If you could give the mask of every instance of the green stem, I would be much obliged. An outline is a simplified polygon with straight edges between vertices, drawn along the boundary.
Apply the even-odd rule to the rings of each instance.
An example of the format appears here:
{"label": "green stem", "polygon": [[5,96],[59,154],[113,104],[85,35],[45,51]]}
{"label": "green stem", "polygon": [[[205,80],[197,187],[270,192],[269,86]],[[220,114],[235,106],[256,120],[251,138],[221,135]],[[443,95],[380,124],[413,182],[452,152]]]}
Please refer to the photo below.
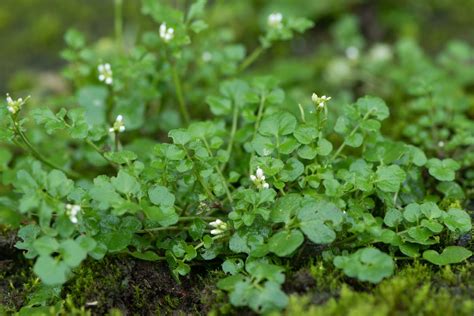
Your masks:
{"label": "green stem", "polygon": [[[227,149],[227,157],[230,157],[232,152],[234,140],[237,128],[238,122],[238,113],[239,115],[238,107],[235,103],[234,105],[233,116],[230,137]],[[228,161],[225,161],[220,168],[222,172],[225,168]]]}
{"label": "green stem", "polygon": [[241,72],[245,70],[247,68],[253,63],[254,63],[256,59],[261,55],[264,50],[265,49],[261,46],[259,46],[249,55],[247,57],[241,64],[239,67],[238,71]]}
{"label": "green stem", "polygon": [[[230,191],[228,187],[228,184],[219,167],[216,165],[214,168],[218,174],[222,181],[226,192],[227,198],[228,198],[230,203],[233,204],[233,199]],[[214,157],[209,145],[206,139],[204,138],[202,138],[203,141],[210,156],[213,157]]]}
{"label": "green stem", "polygon": [[[204,242],[201,242],[195,246],[194,249],[197,250],[203,246],[204,246]],[[218,236],[214,236],[210,239],[215,240],[225,237],[225,235],[216,235]]]}
{"label": "green stem", "polygon": [[141,230],[137,231],[137,233],[138,233],[157,232],[158,231],[176,230],[184,230],[187,228],[176,226],[170,226],[166,227],[160,227],[148,228]]}
{"label": "green stem", "polygon": [[120,133],[116,132],[114,134],[114,144],[115,152],[118,152],[120,147],[120,143],[119,134]]}
{"label": "green stem", "polygon": [[173,63],[172,68],[172,72],[173,80],[175,87],[176,94],[178,99],[179,108],[181,113],[182,118],[186,125],[188,125],[190,121],[190,116],[186,106],[182,88],[181,80],[180,79],[175,65]]}
{"label": "green stem", "polygon": [[[193,167],[193,171],[195,176],[205,191],[207,196],[211,201],[213,198],[213,194],[211,190],[209,189],[197,170]],[[182,147],[185,152],[187,158],[191,161],[193,161],[193,160],[189,154],[189,153],[184,145]]]}
{"label": "green stem", "polygon": [[[349,135],[343,142],[339,147],[335,153],[332,157],[330,161],[334,161],[335,159],[341,152],[345,147],[347,145],[346,140],[347,138],[352,136],[356,133],[360,126],[360,123],[358,123],[353,129]],[[362,119],[362,121],[364,121],[370,116],[371,112],[372,111],[370,111],[366,113],[366,114]]]}
{"label": "green stem", "polygon": [[184,217],[180,217],[178,221],[191,221],[197,219],[201,219],[205,221],[213,221],[217,219],[216,217],[202,216],[182,216]]}
{"label": "green stem", "polygon": [[94,143],[91,140],[87,139],[86,138],[86,143],[90,146],[106,160],[110,165],[116,169],[118,169],[118,166],[108,158],[105,156],[105,152],[102,150]]}
{"label": "green stem", "polygon": [[358,237],[356,235],[352,235],[352,236],[346,238],[342,240],[332,243],[331,246],[338,246],[346,243],[351,242],[357,239]]}
{"label": "green stem", "polygon": [[67,175],[68,177],[76,179],[80,177],[80,175],[73,171],[68,171],[53,163],[48,160],[40,153],[36,149],[31,143],[27,137],[19,127],[17,122],[13,120],[13,126],[16,133],[27,147],[32,155],[37,159],[44,163],[46,165],[53,169],[56,169],[61,171]]}
{"label": "green stem", "polygon": [[[257,131],[258,131],[263,114],[265,105],[266,98],[265,94],[262,94],[261,97],[259,106],[257,114],[257,118],[256,120],[254,129],[252,137],[252,142],[254,141],[257,135]],[[250,162],[252,161],[255,155],[255,151],[252,151]],[[253,171],[251,170],[249,170],[249,174]],[[249,168],[250,169],[250,165]]]}
{"label": "green stem", "polygon": [[116,44],[118,49],[123,49],[123,25],[122,8],[123,0],[115,0],[115,4],[114,8],[115,10],[114,15],[114,23],[116,40]]}

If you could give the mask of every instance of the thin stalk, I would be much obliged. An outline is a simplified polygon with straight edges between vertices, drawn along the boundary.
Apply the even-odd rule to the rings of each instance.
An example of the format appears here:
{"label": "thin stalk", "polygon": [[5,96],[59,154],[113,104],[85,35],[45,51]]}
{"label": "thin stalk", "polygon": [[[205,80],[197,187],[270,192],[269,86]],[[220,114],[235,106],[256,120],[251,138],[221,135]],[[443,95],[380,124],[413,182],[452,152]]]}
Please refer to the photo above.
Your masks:
{"label": "thin stalk", "polygon": [[120,133],[116,132],[114,134],[114,146],[115,152],[118,152],[120,147],[120,143],[119,134]]}
{"label": "thin stalk", "polygon": [[42,162],[46,165],[53,169],[56,169],[61,171],[71,178],[75,178],[76,179],[80,177],[80,175],[73,171],[70,171],[66,170],[50,161],[43,156],[31,143],[27,137],[19,127],[16,121],[13,122],[14,129],[18,136],[19,136],[30,152],[34,157]]}
{"label": "thin stalk", "polygon": [[[334,161],[337,156],[338,156],[345,147],[347,144],[345,139],[332,157],[330,161]],[[360,123],[358,123],[353,129],[349,135],[348,137],[350,137],[352,136],[356,133],[360,126]],[[370,111],[366,113],[367,114],[363,117],[362,121],[364,121],[368,118],[371,113],[371,111]]]}
{"label": "thin stalk", "polygon": [[184,121],[186,125],[188,125],[190,121],[190,116],[188,111],[186,105],[183,93],[181,81],[180,79],[175,65],[173,63],[172,68],[172,72],[173,80],[175,88],[176,95],[178,99],[179,108],[181,113],[182,118]]}
{"label": "thin stalk", "polygon": [[[233,199],[230,191],[228,187],[228,184],[219,167],[216,165],[214,168],[218,174],[221,179],[222,183],[223,182],[227,197],[230,203],[233,204]],[[213,154],[207,141],[205,138],[202,138],[203,141],[210,156],[213,157]]]}
{"label": "thin stalk", "polygon": [[115,0],[114,11],[114,26],[115,30],[116,44],[118,49],[123,49],[123,16],[122,14],[123,0]]}
{"label": "thin stalk", "polygon": [[[254,129],[252,137],[252,142],[255,140],[260,124],[263,114],[265,105],[266,98],[265,94],[262,94],[257,114],[257,118],[256,120]],[[255,153],[256,152],[252,151],[250,162],[252,161],[255,155]],[[251,173],[250,166],[249,167],[249,174]]]}
{"label": "thin stalk", "polygon": [[261,46],[259,46],[249,55],[247,57],[241,64],[239,67],[238,71],[241,72],[243,71],[247,68],[253,63],[257,60],[257,58],[261,55],[264,50],[265,49]]}
{"label": "thin stalk", "polygon": [[169,226],[167,227],[160,227],[148,228],[137,231],[137,233],[144,233],[161,231],[176,230],[183,230],[187,228],[176,226]]}
{"label": "thin stalk", "polygon": [[91,140],[87,139],[86,138],[86,143],[90,146],[106,160],[110,165],[116,169],[118,169],[118,166],[108,158],[105,156],[105,152],[102,150],[94,143]]}
{"label": "thin stalk", "polygon": [[[194,249],[197,250],[203,246],[204,246],[204,242],[201,242],[195,246]],[[216,235],[218,236],[214,236],[210,239],[215,240],[225,237],[225,235]]]}
{"label": "thin stalk", "polygon": [[217,219],[216,217],[204,216],[181,216],[178,221],[191,221],[197,219],[201,219],[207,221],[213,221]]}
{"label": "thin stalk", "polygon": [[[230,157],[232,152],[234,140],[237,128],[238,122],[238,115],[239,113],[238,108],[236,104],[234,104],[233,114],[231,131],[230,136],[229,142],[227,148],[227,156]],[[221,172],[225,169],[227,162],[224,162],[220,168]]]}
{"label": "thin stalk", "polygon": [[[208,198],[212,200],[213,199],[213,195],[212,191],[208,188],[206,184],[198,172],[193,167],[193,171],[196,177],[201,185],[205,191]],[[185,152],[187,158],[191,161],[192,161],[192,159],[187,150],[186,147],[182,146],[182,147]]]}

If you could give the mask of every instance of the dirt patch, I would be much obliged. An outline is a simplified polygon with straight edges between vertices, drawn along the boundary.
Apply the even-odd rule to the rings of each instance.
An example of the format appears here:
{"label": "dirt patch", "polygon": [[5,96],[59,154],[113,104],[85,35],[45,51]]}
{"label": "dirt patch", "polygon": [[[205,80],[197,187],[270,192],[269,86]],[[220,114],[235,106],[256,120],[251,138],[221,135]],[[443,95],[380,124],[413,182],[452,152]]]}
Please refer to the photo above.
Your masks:
{"label": "dirt patch", "polygon": [[25,301],[28,292],[26,288],[28,283],[33,277],[29,262],[23,258],[23,254],[17,249],[13,247],[17,241],[16,232],[10,231],[0,231],[0,306],[1,306],[8,311],[16,311],[22,306]]}
{"label": "dirt patch", "polygon": [[74,278],[66,284],[62,292],[64,297],[70,297],[76,307],[84,307],[96,315],[105,314],[112,308],[120,309],[125,315],[141,315],[174,314],[178,311],[182,314],[205,314],[211,310],[213,302],[216,301],[217,295],[212,281],[212,272],[196,271],[189,276],[182,277],[178,283],[172,276],[166,262],[151,262],[136,260],[130,257],[118,256],[98,262],[89,261],[79,270]]}

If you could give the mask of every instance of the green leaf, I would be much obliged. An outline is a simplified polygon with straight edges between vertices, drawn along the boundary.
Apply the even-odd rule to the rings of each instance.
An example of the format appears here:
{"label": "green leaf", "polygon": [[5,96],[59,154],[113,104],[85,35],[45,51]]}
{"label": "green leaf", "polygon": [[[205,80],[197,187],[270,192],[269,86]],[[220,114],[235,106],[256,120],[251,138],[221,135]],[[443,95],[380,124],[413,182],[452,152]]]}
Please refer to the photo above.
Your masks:
{"label": "green leaf", "polygon": [[178,145],[184,145],[188,143],[191,139],[191,135],[189,133],[186,129],[180,128],[182,129],[175,129],[170,131],[168,135],[171,139],[172,138],[174,143]]}
{"label": "green leaf", "polygon": [[284,169],[280,171],[280,180],[284,182],[288,182],[295,181],[299,176],[303,174],[304,170],[304,166],[300,161],[295,158],[292,158],[288,159],[285,166],[284,165]]}
{"label": "green leaf", "polygon": [[287,112],[277,112],[267,116],[263,119],[259,128],[259,133],[265,136],[281,136],[290,134],[294,132],[296,127],[297,121],[295,117],[291,114]]}
{"label": "green leaf", "polygon": [[472,252],[463,247],[457,246],[447,246],[441,254],[433,250],[426,250],[423,254],[423,258],[428,261],[434,264],[439,265],[446,265],[450,264],[459,263],[467,259],[472,256]]}
{"label": "green leaf", "polygon": [[400,188],[400,186],[406,177],[406,173],[397,165],[391,165],[389,166],[381,166],[377,168],[376,175],[376,185],[381,191],[388,192],[397,192]]}
{"label": "green leaf", "polygon": [[328,139],[320,138],[318,141],[317,145],[318,147],[318,154],[322,156],[326,156],[330,154],[333,148],[333,147],[332,143],[327,140]]}
{"label": "green leaf", "polygon": [[130,253],[132,256],[138,259],[146,261],[157,261],[161,259],[156,253],[157,252],[149,251],[142,252],[136,251]]}
{"label": "green leaf", "polygon": [[354,277],[362,281],[367,281],[373,283],[378,283],[384,278],[391,276],[393,274],[395,266],[392,257],[375,248],[363,248],[350,255],[344,256],[336,256],[333,261],[334,265],[338,268],[342,269],[347,276]]}
{"label": "green leaf", "polygon": [[92,238],[84,235],[80,235],[76,240],[77,244],[85,251],[88,252],[92,251],[96,248],[97,244],[97,242]]}
{"label": "green leaf", "polygon": [[105,153],[106,158],[118,164],[130,164],[135,160],[137,159],[137,155],[134,152],[126,150],[121,150],[123,151],[115,152],[109,152]]}
{"label": "green leaf", "polygon": [[243,270],[244,264],[244,262],[239,258],[229,258],[231,259],[226,259],[222,264],[222,268],[225,273],[229,274],[234,275],[238,273]]}
{"label": "green leaf", "polygon": [[187,20],[189,21],[193,19],[204,15],[205,11],[205,6],[207,2],[207,0],[196,0],[190,7],[187,16]]}
{"label": "green leaf", "polygon": [[118,193],[116,192],[114,187],[108,180],[105,176],[100,176],[94,179],[94,185],[90,189],[89,194],[93,200],[95,200],[98,204],[100,209],[107,209],[112,205],[121,203],[122,199]]}
{"label": "green leaf", "polygon": [[150,206],[152,207],[147,207],[144,209],[146,216],[152,220],[156,221],[162,226],[166,227],[174,224],[178,222],[179,217],[174,208],[173,207],[165,206],[160,207],[154,206]]}
{"label": "green leaf", "polygon": [[463,234],[471,231],[472,227],[471,218],[469,214],[465,211],[460,209],[450,209],[447,213],[443,220],[445,225],[447,226],[449,230]]}
{"label": "green leaf", "polygon": [[268,242],[270,251],[281,257],[287,256],[294,252],[303,242],[304,240],[303,234],[298,230],[287,230],[281,231],[275,234],[270,238]]}
{"label": "green leaf", "polygon": [[152,187],[151,187],[148,192],[150,200],[153,204],[162,206],[167,207],[171,207],[174,205],[175,201],[175,197],[166,187],[157,185]]}
{"label": "green leaf", "polygon": [[137,195],[140,191],[140,185],[136,178],[124,170],[122,168],[118,173],[117,177],[112,178],[111,181],[112,185],[114,186],[117,191],[123,193],[127,195],[132,194]]}
{"label": "green leaf", "polygon": [[69,269],[65,262],[58,261],[49,256],[40,256],[37,260],[35,264],[33,269],[35,273],[39,276],[43,283],[47,285],[60,285],[65,283],[67,279],[67,275],[69,271]]}
{"label": "green leaf", "polygon": [[427,165],[429,173],[439,181],[453,181],[455,178],[455,171],[459,169],[460,165],[455,160],[448,158],[449,159],[440,160],[436,158],[433,158],[428,161]]}
{"label": "green leaf", "polygon": [[326,201],[311,201],[302,208],[299,211],[297,216],[300,221],[300,227],[304,234],[313,242],[319,244],[325,244],[333,242],[336,238],[336,234],[333,228],[337,227],[342,223],[343,217],[342,211],[334,204]]}
{"label": "green leaf", "polygon": [[423,215],[421,211],[420,205],[416,203],[410,203],[405,207],[403,215],[406,220],[413,223],[419,221]]}
{"label": "green leaf", "polygon": [[62,171],[56,170],[52,170],[47,177],[46,187],[48,191],[52,196],[60,198],[64,197],[72,191],[74,187],[74,181],[67,179],[66,175]]}
{"label": "green leaf", "polygon": [[40,256],[46,256],[51,254],[59,249],[59,244],[55,238],[48,236],[42,236],[34,241],[33,244],[34,249],[37,251]]}
{"label": "green leaf", "polygon": [[82,261],[87,257],[87,251],[77,242],[73,240],[69,239],[61,242],[59,252],[60,252],[65,263],[70,267],[75,267],[79,266]]}
{"label": "green leaf", "polygon": [[98,248],[94,249],[94,254],[100,256],[105,254],[107,250],[111,252],[115,252],[124,250],[131,242],[133,236],[131,232],[125,231],[114,231],[100,235],[96,238],[106,246],[105,250],[99,243]]}
{"label": "green leaf", "polygon": [[270,137],[266,137],[259,134],[258,134],[252,142],[252,147],[258,155],[263,157],[266,156],[270,156],[273,152],[276,146]]}
{"label": "green leaf", "polygon": [[85,116],[85,110],[81,108],[77,108],[70,110],[67,114],[67,115],[70,120],[70,134],[72,138],[78,139],[82,139],[86,137],[87,137],[89,128]]}
{"label": "green leaf", "polygon": [[403,219],[403,215],[402,214],[398,209],[392,208],[390,209],[389,209],[385,215],[384,220],[384,222],[387,226],[392,227],[396,227],[401,223]]}
{"label": "green leaf", "polygon": [[214,115],[228,115],[233,112],[232,111],[232,101],[226,98],[214,96],[208,96],[206,100],[210,107],[211,111]]}
{"label": "green leaf", "polygon": [[356,101],[356,105],[362,114],[366,116],[369,112],[371,116],[375,116],[378,120],[382,120],[386,119],[389,115],[389,110],[387,106],[383,100],[377,97],[367,96],[360,98]]}
{"label": "green leaf", "polygon": [[257,313],[267,313],[271,311],[280,310],[284,308],[288,303],[288,298],[286,294],[281,289],[280,285],[276,283],[271,281],[267,281],[262,288],[253,295],[250,296],[248,305]]}
{"label": "green leaf", "polygon": [[306,144],[306,145],[311,143],[317,138],[318,132],[316,128],[312,126],[303,125],[299,125],[296,129],[293,135],[294,135],[297,140],[302,144]]}
{"label": "green leaf", "polygon": [[76,95],[77,101],[81,107],[83,107],[85,111],[85,118],[87,122],[90,126],[95,125],[100,125],[106,123],[106,100],[108,96],[108,90],[102,86],[97,86],[91,85],[89,86],[85,86],[79,89]]}
{"label": "green leaf", "polygon": [[362,134],[358,133],[353,133],[355,134],[350,135],[345,138],[345,142],[348,146],[355,147],[355,148],[361,146],[363,141],[363,137]]}

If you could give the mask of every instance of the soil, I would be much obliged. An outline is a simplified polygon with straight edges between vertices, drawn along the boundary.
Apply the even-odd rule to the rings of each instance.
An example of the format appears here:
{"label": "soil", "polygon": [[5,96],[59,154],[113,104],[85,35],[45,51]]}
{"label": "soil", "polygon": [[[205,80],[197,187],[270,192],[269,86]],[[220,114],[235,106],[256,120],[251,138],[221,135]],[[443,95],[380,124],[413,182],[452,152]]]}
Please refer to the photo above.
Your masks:
{"label": "soil", "polygon": [[[109,256],[101,261],[89,260],[74,272],[74,276],[64,286],[60,294],[60,298],[70,302],[70,306],[64,307],[68,313],[82,309],[94,315],[105,315],[114,309],[119,311],[124,315],[205,315],[209,313],[213,315],[256,315],[247,309],[238,309],[231,307],[225,294],[216,288],[216,282],[223,276],[218,265],[194,265],[191,275],[181,278],[179,282],[173,278],[165,262],[151,262],[143,261],[124,255]],[[293,263],[299,267],[289,273],[283,286],[284,291],[290,295],[307,296],[310,304],[320,306],[332,299],[340,299],[342,283],[358,293],[377,293],[377,287],[363,283],[343,276],[341,272],[336,270],[327,270],[315,259],[324,248],[308,244]],[[37,279],[31,271],[31,262],[24,259],[21,251],[14,248],[16,238],[13,232],[0,234],[0,315],[2,310],[13,311],[18,310],[25,304],[38,285]],[[435,292],[441,289],[447,290],[455,299],[474,299],[474,264],[467,264],[463,269],[461,264],[447,275],[442,269],[422,270],[430,274],[428,279],[420,279],[421,284],[429,281]]]}

